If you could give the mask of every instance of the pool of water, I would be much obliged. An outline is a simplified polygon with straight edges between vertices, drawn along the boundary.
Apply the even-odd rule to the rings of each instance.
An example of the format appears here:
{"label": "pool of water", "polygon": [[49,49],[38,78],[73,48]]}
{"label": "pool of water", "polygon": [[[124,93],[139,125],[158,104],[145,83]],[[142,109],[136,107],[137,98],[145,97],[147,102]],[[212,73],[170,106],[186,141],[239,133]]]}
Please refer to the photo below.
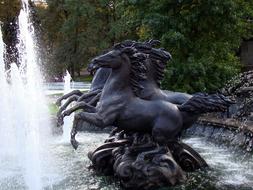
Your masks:
{"label": "pool of water", "polygon": [[[73,190],[100,189],[105,190],[120,189],[118,182],[116,182],[111,178],[96,175],[93,171],[88,169],[89,165],[91,164],[87,157],[87,153],[103,142],[108,135],[107,133],[89,132],[83,132],[78,135],[77,138],[81,144],[77,150],[73,150],[69,142],[62,141],[62,137],[53,137],[46,146],[48,146],[42,154],[42,178],[43,186],[45,190]],[[189,173],[187,183],[173,188],[161,188],[165,190],[174,189],[174,190],[199,189],[227,189],[242,190],[253,189],[253,162],[252,157],[246,159],[244,154],[240,154],[232,151],[229,148],[221,146],[209,141],[206,137],[187,137],[183,141],[190,145],[202,155],[210,166],[209,170]],[[15,162],[12,157],[7,158],[1,158],[0,169],[0,190],[23,190],[27,189],[24,185],[24,180],[21,174],[22,169],[15,165]]]}
{"label": "pool of water", "polygon": [[[101,176],[100,177],[95,175],[94,172],[88,169],[90,163],[87,157],[88,151],[93,150],[99,144],[107,137],[107,133],[81,133],[77,137],[81,144],[77,150],[73,149],[69,142],[64,142],[61,137],[53,138],[50,143],[47,144],[47,148],[45,152],[41,154],[42,156],[42,180],[43,186],[45,190],[74,190],[97,189],[117,189],[119,185],[117,185],[108,178]],[[10,157],[9,158],[1,159],[0,168],[0,190],[24,190],[28,188],[24,186],[24,180],[22,176],[22,168],[18,168],[15,164],[14,158]]]}
{"label": "pool of water", "polygon": [[210,168],[205,171],[200,171],[189,174],[187,184],[177,188],[178,189],[215,189],[219,190],[221,189],[248,190],[253,189],[253,156],[248,153],[239,150],[232,147],[225,146],[221,144],[217,144],[212,141],[206,137],[189,137],[182,140],[187,144],[194,148],[205,159],[208,164]]}

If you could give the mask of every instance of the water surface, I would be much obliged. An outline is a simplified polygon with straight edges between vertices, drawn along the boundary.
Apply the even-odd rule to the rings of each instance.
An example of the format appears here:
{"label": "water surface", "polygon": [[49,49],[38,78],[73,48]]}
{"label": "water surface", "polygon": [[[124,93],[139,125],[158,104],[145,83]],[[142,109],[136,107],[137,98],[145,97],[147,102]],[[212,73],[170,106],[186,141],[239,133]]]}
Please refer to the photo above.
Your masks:
{"label": "water surface", "polygon": [[[116,182],[111,178],[96,175],[93,171],[88,169],[91,163],[87,157],[87,153],[93,150],[98,146],[108,137],[107,133],[90,132],[78,133],[77,138],[81,144],[77,150],[73,149],[68,141],[62,141],[62,137],[55,137],[51,139],[45,150],[44,155],[42,152],[42,166],[43,186],[45,190],[64,190],[109,189],[120,189],[118,182]],[[253,162],[252,157],[246,159],[244,155],[234,152],[229,148],[218,145],[210,141],[204,137],[189,137],[184,139],[184,142],[190,145],[204,157],[211,168],[206,171],[199,171],[188,174],[188,179],[186,184],[171,188],[161,188],[166,190],[171,189],[179,190],[188,189],[223,189],[242,190],[253,189]],[[0,190],[18,190],[27,189],[24,185],[24,180],[20,172],[21,168],[16,167],[11,158],[5,158],[5,161],[0,163]]]}

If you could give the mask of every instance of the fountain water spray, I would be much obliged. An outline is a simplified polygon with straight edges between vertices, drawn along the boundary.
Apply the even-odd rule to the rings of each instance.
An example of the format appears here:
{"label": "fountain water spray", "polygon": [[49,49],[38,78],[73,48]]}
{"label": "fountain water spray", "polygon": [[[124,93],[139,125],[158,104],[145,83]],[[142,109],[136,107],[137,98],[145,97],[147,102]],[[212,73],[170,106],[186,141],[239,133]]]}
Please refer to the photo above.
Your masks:
{"label": "fountain water spray", "polygon": [[[22,8],[18,20],[19,29],[18,34],[18,38],[19,42],[17,46],[19,54],[19,67],[14,62],[11,66],[9,85],[7,82],[5,73],[3,56],[4,52],[4,46],[1,40],[0,46],[0,85],[2,92],[0,103],[1,111],[4,115],[0,115],[0,131],[1,129],[0,138],[6,146],[1,144],[1,148],[3,148],[2,154],[7,156],[11,155],[12,157],[0,162],[4,163],[7,160],[13,160],[11,167],[19,168],[18,176],[20,184],[30,190],[39,190],[43,188],[42,181],[41,155],[48,139],[49,126],[50,126],[48,110],[42,88],[42,78],[38,64],[38,59],[36,56],[36,50],[34,33],[34,29],[29,17],[30,13],[28,0],[22,0]],[[0,39],[2,40],[2,34],[0,35]]]}
{"label": "fountain water spray", "polygon": [[[65,142],[69,142],[70,138],[70,134],[71,128],[73,121],[74,118],[72,113],[69,117],[65,117],[64,119],[63,132],[63,136],[62,141]],[[66,71],[66,75],[64,77],[64,94],[66,94],[70,92],[71,90],[71,76],[68,71]],[[67,101],[63,101],[63,105],[65,102]],[[71,107],[72,105],[70,104],[69,106]]]}
{"label": "fountain water spray", "polygon": [[[20,99],[20,103],[23,103],[23,112],[24,122],[21,128],[16,130],[24,133],[20,138],[22,142],[18,144],[20,144],[24,147],[22,153],[24,157],[22,163],[24,165],[26,186],[27,185],[29,189],[42,189],[41,178],[41,170],[40,166],[41,162],[40,154],[42,150],[39,150],[43,147],[42,138],[44,142],[46,138],[47,129],[49,125],[48,112],[43,93],[42,84],[42,78],[38,64],[38,58],[36,57],[34,29],[32,23],[30,19],[30,12],[29,7],[28,0],[22,0],[22,8],[18,19],[19,31],[18,36],[19,42],[18,46],[19,58],[20,66],[19,71],[21,75],[19,81],[15,81],[12,86],[12,87],[16,84],[20,84],[20,92],[24,99]],[[18,76],[17,71],[16,65],[12,65],[12,80],[19,79],[15,76]],[[22,78],[23,86],[19,82]]]}
{"label": "fountain water spray", "polygon": [[6,124],[6,126],[10,125],[10,119],[6,113],[8,113],[10,110],[8,106],[9,94],[9,87],[7,83],[6,77],[5,66],[4,58],[5,50],[5,46],[3,40],[1,28],[1,24],[0,26],[0,85],[1,91],[4,93],[1,93],[0,106],[1,110],[0,115],[0,129],[1,139],[0,154],[1,154],[0,158],[3,158],[3,157],[8,155],[12,152],[8,146],[8,144],[13,144],[10,142],[13,142],[12,139],[8,139],[10,134],[13,132],[9,129],[7,131],[4,127]]}

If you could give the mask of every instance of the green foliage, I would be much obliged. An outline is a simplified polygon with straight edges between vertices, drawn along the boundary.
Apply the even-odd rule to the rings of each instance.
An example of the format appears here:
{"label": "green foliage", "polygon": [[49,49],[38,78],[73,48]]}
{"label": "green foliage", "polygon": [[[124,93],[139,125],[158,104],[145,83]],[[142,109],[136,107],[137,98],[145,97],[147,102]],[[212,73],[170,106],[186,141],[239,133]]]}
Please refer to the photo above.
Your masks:
{"label": "green foliage", "polygon": [[121,24],[115,21],[119,20],[114,1],[104,0],[95,1],[91,0],[48,0],[48,8],[40,10],[40,16],[42,19],[42,23],[45,33],[45,41],[47,41],[48,47],[51,57],[49,61],[51,65],[47,68],[54,73],[61,73],[64,69],[68,69],[71,73],[72,77],[88,64],[90,59],[103,50],[109,47],[115,43],[117,38],[121,38],[120,33],[123,33],[118,25]]}
{"label": "green foliage", "polygon": [[16,54],[17,52],[16,45],[17,41],[17,37],[16,36],[17,32],[16,30],[17,26],[16,22],[17,20],[17,16],[19,13],[19,9],[20,11],[21,4],[20,0],[1,0],[0,3],[0,23],[4,38],[4,42],[6,45],[7,56],[5,58],[5,62],[8,67],[10,63],[17,62]]}
{"label": "green foliage", "polygon": [[90,82],[88,83],[92,82],[93,76],[91,75],[87,75],[89,76],[80,76],[75,78],[75,81],[78,82]]}
{"label": "green foliage", "polygon": [[56,103],[52,103],[48,104],[49,113],[54,116],[55,115],[56,115],[58,111],[58,107],[54,104]]}
{"label": "green foliage", "polygon": [[48,56],[50,59],[48,69],[53,73],[60,73],[67,68],[71,71],[72,75],[78,73],[78,71],[86,66],[90,59],[103,50],[111,46],[115,43],[126,39],[143,40],[152,38],[161,40],[163,47],[172,53],[173,60],[169,62],[165,78],[163,82],[163,87],[171,90],[175,90],[191,92],[204,91],[213,91],[219,88],[229,79],[240,71],[240,61],[237,56],[242,39],[250,39],[253,35],[253,2],[244,0],[132,0],[48,0],[48,8],[40,10],[40,15],[44,29],[44,40],[48,46]]}
{"label": "green foliage", "polygon": [[13,18],[16,17],[16,16],[18,13],[21,5],[19,0],[1,0],[0,3],[0,21],[3,22],[12,22]]}
{"label": "green foliage", "polygon": [[[145,40],[152,38],[161,40],[163,46],[172,54],[173,60],[169,62],[165,78],[163,82],[163,87],[171,90],[175,90],[191,92],[202,91],[213,91],[219,88],[229,79],[240,71],[240,61],[237,56],[242,40],[248,39],[253,37],[253,1],[239,0],[125,0],[47,0],[47,6],[37,6],[36,12],[41,20],[43,43],[46,47],[46,54],[44,60],[47,64],[47,70],[50,75],[61,75],[67,69],[71,72],[72,78],[79,74],[81,69],[86,67],[91,58],[95,56],[105,49],[110,47],[115,43],[119,42],[126,39]],[[14,24],[20,8],[20,0],[2,0],[0,3],[0,20],[5,23],[4,28],[5,40],[8,46],[11,47],[16,42],[15,35],[15,26],[8,24],[12,22]],[[8,52],[15,55],[13,48],[9,48]]]}
{"label": "green foliage", "polygon": [[251,37],[253,33],[252,27],[253,9],[253,2],[241,0],[227,0],[223,1],[217,0],[159,0],[153,1],[141,0],[139,1],[129,0],[127,6],[135,10],[137,16],[136,20],[139,26],[138,35],[143,40],[151,38],[160,39],[162,42],[162,46],[171,52],[173,59],[168,65],[168,70],[164,81],[163,86],[172,90],[178,90],[191,92],[202,91],[213,91],[220,87],[230,78],[240,70],[239,60],[236,55],[241,43],[242,39]]}

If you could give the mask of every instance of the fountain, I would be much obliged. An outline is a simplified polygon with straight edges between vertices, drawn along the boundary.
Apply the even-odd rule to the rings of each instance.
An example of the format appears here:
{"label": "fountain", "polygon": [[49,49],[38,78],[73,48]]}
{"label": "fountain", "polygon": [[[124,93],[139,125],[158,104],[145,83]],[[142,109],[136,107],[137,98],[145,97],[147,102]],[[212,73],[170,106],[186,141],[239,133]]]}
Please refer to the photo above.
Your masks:
{"label": "fountain", "polygon": [[[226,143],[233,144],[233,146],[239,146],[245,150],[249,152],[253,152],[253,108],[252,110],[253,101],[252,97],[253,91],[253,71],[247,71],[236,76],[229,81],[221,90],[222,93],[230,97],[235,100],[235,104],[234,104],[228,108],[226,113],[214,113],[205,115],[200,118],[198,122],[199,126],[195,126],[191,129],[189,131],[190,134],[198,135],[202,134],[203,135],[210,134],[210,130],[213,134],[213,140]],[[204,129],[204,132],[198,129],[199,128]]]}
{"label": "fountain", "polygon": [[[69,117],[64,118],[63,132],[62,141],[65,142],[69,142],[70,136],[71,127],[73,122],[74,117],[72,116],[74,115],[70,115]],[[71,76],[68,71],[66,71],[66,75],[64,77],[64,94],[66,94],[70,92],[71,90]],[[66,102],[64,101],[61,103],[63,104]],[[72,105],[69,105],[69,109],[71,106]]]}
{"label": "fountain", "polygon": [[[69,140],[69,117],[64,119],[65,124],[63,137],[59,136],[57,140],[51,138],[48,130],[50,125],[47,106],[42,87],[42,79],[38,65],[33,27],[29,18],[29,8],[27,0],[23,0],[19,20],[19,42],[17,46],[19,51],[19,62],[11,65],[10,71],[5,71],[4,55],[5,49],[0,29],[0,84],[1,94],[0,105],[1,109],[0,116],[0,190],[34,190],[46,189],[50,190],[93,189],[121,189],[120,184],[110,178],[97,176],[88,167],[91,161],[84,155],[88,154],[96,171],[106,168],[103,162],[116,158],[118,162],[115,166],[117,175],[125,179],[129,170],[120,170],[121,164],[128,168],[129,164],[135,159],[135,155],[129,155],[127,151],[137,154],[148,148],[158,150],[150,138],[150,134],[145,135],[131,134],[115,130],[108,139],[108,133],[86,131],[81,134],[79,148],[74,150],[65,142]],[[227,125],[228,131],[212,122],[209,126],[196,125],[188,130],[181,141],[193,147],[207,162],[211,169],[206,171],[196,171],[187,174],[187,180],[184,184],[169,188],[174,190],[185,189],[252,189],[253,170],[252,163],[252,137],[245,132],[235,133],[238,129],[232,130]],[[96,104],[99,100],[102,88],[97,91],[92,90],[88,93],[79,93],[86,101],[80,100],[77,105],[82,105],[85,101]],[[65,94],[69,92],[71,76],[67,73],[65,77]],[[166,160],[171,159],[170,154],[164,154],[163,150],[157,158]],[[243,101],[244,116],[250,118],[250,111],[245,107],[248,103]],[[138,163],[134,161],[136,171],[143,164],[141,155]],[[248,85],[239,93],[251,90]],[[249,155],[239,148],[250,150]],[[96,147],[106,140],[99,148]],[[91,149],[96,151],[88,153]],[[159,53],[154,55],[160,57]],[[129,141],[133,146],[129,146]]]}
{"label": "fountain", "polygon": [[[63,124],[63,118],[80,109],[84,111],[76,113],[73,123],[73,127],[71,131],[71,144],[76,150],[79,144],[75,139],[79,127],[85,121],[102,128],[109,126],[115,127],[110,136],[103,144],[87,155],[92,162],[92,168],[97,172],[106,175],[113,175],[117,177],[124,188],[131,189],[150,189],[167,186],[174,186],[186,181],[186,172],[196,171],[198,169],[203,169],[207,167],[205,160],[195,151],[179,139],[183,130],[189,128],[197,119],[203,113],[225,111],[229,105],[233,103],[231,100],[220,94],[214,94],[210,95],[201,93],[192,96],[178,93],[163,92],[159,87],[160,81],[164,75],[164,70],[171,55],[162,48],[157,49],[152,47],[158,43],[152,40],[142,43],[129,40],[116,45],[108,52],[93,59],[87,70],[92,73],[101,68],[111,68],[110,74],[106,81],[102,81],[102,89],[82,94],[78,91],[74,91],[60,98],[58,102],[69,97],[70,101],[77,100],[77,104],[71,108],[64,110],[67,107],[61,107],[57,115],[59,125]],[[92,99],[85,99],[90,96],[95,97]],[[177,105],[172,103],[177,102]]]}
{"label": "fountain", "polygon": [[[3,140],[4,146],[1,146],[1,153],[5,156],[1,158],[1,164],[7,164],[2,166],[10,171],[14,170],[18,170],[16,176],[14,177],[18,182],[18,186],[27,189],[42,189],[42,175],[41,160],[43,149],[46,148],[46,143],[48,139],[48,129],[50,125],[48,114],[48,110],[42,88],[42,79],[36,55],[36,51],[33,25],[29,18],[30,12],[28,2],[27,0],[22,0],[22,7],[18,20],[18,24],[19,28],[18,35],[19,42],[17,46],[19,54],[19,63],[13,63],[11,66],[9,79],[7,79],[5,72],[3,42],[1,41],[0,63],[1,89],[4,92],[0,102],[3,115],[1,115],[0,125],[1,129],[1,140]],[[11,186],[10,189],[15,188]]]}
{"label": "fountain", "polygon": [[4,62],[5,46],[2,39],[2,32],[0,27],[0,84],[1,88],[5,90],[5,93],[2,93],[3,98],[0,101],[0,106],[3,110],[0,114],[0,134],[2,134],[3,143],[1,147],[1,150],[3,151],[0,151],[1,157],[5,156],[4,154],[8,152],[8,156],[10,152],[13,152],[8,148],[8,144],[11,140],[11,144],[13,144],[12,139],[8,139],[11,134],[12,134],[12,130],[11,129],[9,130],[3,128],[2,125],[3,127],[6,123],[7,126],[10,125],[10,121],[11,121],[8,114],[5,114],[10,112],[10,109],[8,105],[10,99],[9,94],[9,90],[10,90],[6,79],[5,64]]}

